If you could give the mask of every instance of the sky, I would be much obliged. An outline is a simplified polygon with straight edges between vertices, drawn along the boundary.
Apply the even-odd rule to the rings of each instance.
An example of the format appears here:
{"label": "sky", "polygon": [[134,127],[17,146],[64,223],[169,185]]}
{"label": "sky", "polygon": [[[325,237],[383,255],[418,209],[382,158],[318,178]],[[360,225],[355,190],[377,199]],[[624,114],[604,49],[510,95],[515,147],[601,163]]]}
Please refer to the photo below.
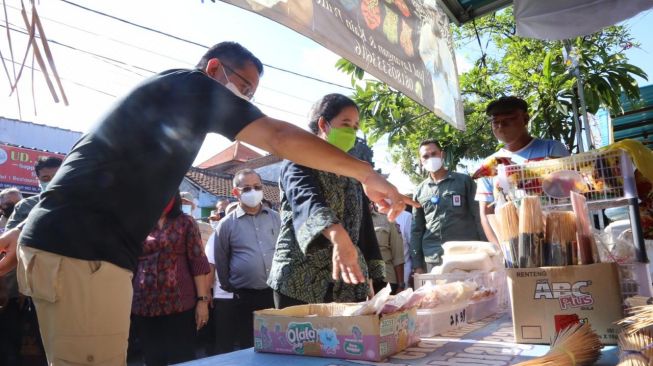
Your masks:
{"label": "sky", "polygon": [[[36,3],[69,104],[54,103],[41,73],[30,69],[32,62],[30,55],[19,84],[20,114],[17,105],[16,94],[8,96],[11,87],[5,74],[0,77],[0,116],[24,120],[82,132],[90,130],[112,106],[144,79],[160,71],[173,68],[192,68],[205,51],[203,47],[139,28],[76,6],[72,3],[98,11],[202,45],[209,46],[222,41],[237,41],[249,49],[267,65],[254,102],[265,114],[306,128],[308,113],[312,104],[322,96],[333,92],[351,94],[350,78],[333,67],[340,57],[307,38],[263,17],[224,3],[197,0],[180,2],[168,0],[127,0],[97,1],[81,0],[59,1],[49,0]],[[649,10],[627,21],[636,40],[642,43],[641,49],[627,50],[630,62],[642,68],[653,77],[653,17]],[[411,183],[390,160],[386,144],[382,141],[374,146],[376,166],[390,174],[390,180],[406,193],[411,190]],[[195,162],[199,164],[228,146],[230,142],[219,135],[209,134]],[[8,19],[11,28],[25,30],[18,0],[6,0],[8,13],[0,15],[2,25]],[[456,54],[459,72],[465,72],[478,56],[479,50],[469,45]],[[14,61],[22,61],[28,37],[16,31],[10,31]],[[0,48],[10,73],[14,72],[5,28],[0,28]],[[281,68],[329,82],[324,83],[271,68]],[[640,79],[640,85],[651,84]]]}

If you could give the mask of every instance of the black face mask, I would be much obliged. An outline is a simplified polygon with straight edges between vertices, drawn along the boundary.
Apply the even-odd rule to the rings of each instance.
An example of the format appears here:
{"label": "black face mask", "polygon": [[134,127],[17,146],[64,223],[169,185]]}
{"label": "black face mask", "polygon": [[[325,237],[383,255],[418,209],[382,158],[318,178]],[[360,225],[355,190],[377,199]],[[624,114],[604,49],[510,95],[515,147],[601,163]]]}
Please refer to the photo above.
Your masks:
{"label": "black face mask", "polygon": [[218,213],[218,217],[221,218],[225,217],[225,211],[219,211]]}
{"label": "black face mask", "polygon": [[14,205],[16,204],[11,203],[9,204],[3,205],[2,208],[3,216],[6,216],[4,217],[9,218],[11,215],[14,209]]}

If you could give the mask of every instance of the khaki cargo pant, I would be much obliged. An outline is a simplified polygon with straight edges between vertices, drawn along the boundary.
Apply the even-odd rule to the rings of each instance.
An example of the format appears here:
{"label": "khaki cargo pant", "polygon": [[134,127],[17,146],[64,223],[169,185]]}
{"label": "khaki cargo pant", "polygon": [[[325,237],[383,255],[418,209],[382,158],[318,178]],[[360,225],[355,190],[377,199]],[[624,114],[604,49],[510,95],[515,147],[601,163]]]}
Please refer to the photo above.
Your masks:
{"label": "khaki cargo pant", "polygon": [[20,292],[32,298],[36,308],[42,339],[49,365],[125,365],[129,333],[132,293],[131,272],[105,261],[88,261],[71,258],[24,246],[19,244],[17,275]]}

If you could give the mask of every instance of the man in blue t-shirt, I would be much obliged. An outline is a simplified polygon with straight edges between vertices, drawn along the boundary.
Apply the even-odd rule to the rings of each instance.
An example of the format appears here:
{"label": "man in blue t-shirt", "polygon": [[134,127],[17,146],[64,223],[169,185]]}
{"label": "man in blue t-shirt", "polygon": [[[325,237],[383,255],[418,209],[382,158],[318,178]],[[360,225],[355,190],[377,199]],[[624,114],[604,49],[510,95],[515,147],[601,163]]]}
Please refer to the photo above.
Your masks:
{"label": "man in blue t-shirt", "polygon": [[[504,146],[490,157],[509,158],[514,164],[522,164],[526,162],[568,156],[569,152],[563,144],[557,141],[531,137],[528,131],[528,123],[529,119],[527,103],[523,99],[512,96],[498,98],[486,107],[486,115],[490,118],[493,134]],[[494,213],[494,196],[495,178],[481,178],[477,183],[477,188],[475,200],[479,202],[480,217],[482,226],[488,240],[497,243],[497,239],[488,222],[487,215]]]}

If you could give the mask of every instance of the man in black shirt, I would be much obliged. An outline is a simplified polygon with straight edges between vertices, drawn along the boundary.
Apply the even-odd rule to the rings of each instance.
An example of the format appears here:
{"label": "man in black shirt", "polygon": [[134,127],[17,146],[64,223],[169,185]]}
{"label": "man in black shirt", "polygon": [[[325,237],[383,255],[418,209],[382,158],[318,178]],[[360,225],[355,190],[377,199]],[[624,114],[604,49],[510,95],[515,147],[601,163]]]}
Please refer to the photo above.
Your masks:
{"label": "man in black shirt", "polygon": [[[263,69],[260,61],[238,43],[224,42],[209,49],[194,70],[169,70],[146,80],[117,104],[93,131],[83,136],[67,156],[62,166],[27,219],[18,241],[18,278],[21,292],[34,298],[49,363],[125,363],[132,293],[131,278],[144,240],[191,165],[207,133],[213,132],[252,144],[280,157],[311,167],[355,178],[362,183],[368,196],[395,217],[411,200],[403,196],[368,164],[352,158],[309,133],[288,123],[269,118],[248,101],[256,90]],[[333,265],[346,282],[357,283],[365,280],[358,266],[356,251],[351,241],[334,240]],[[208,294],[199,294],[198,303],[205,304]],[[205,312],[204,305],[197,305],[197,313]]]}

